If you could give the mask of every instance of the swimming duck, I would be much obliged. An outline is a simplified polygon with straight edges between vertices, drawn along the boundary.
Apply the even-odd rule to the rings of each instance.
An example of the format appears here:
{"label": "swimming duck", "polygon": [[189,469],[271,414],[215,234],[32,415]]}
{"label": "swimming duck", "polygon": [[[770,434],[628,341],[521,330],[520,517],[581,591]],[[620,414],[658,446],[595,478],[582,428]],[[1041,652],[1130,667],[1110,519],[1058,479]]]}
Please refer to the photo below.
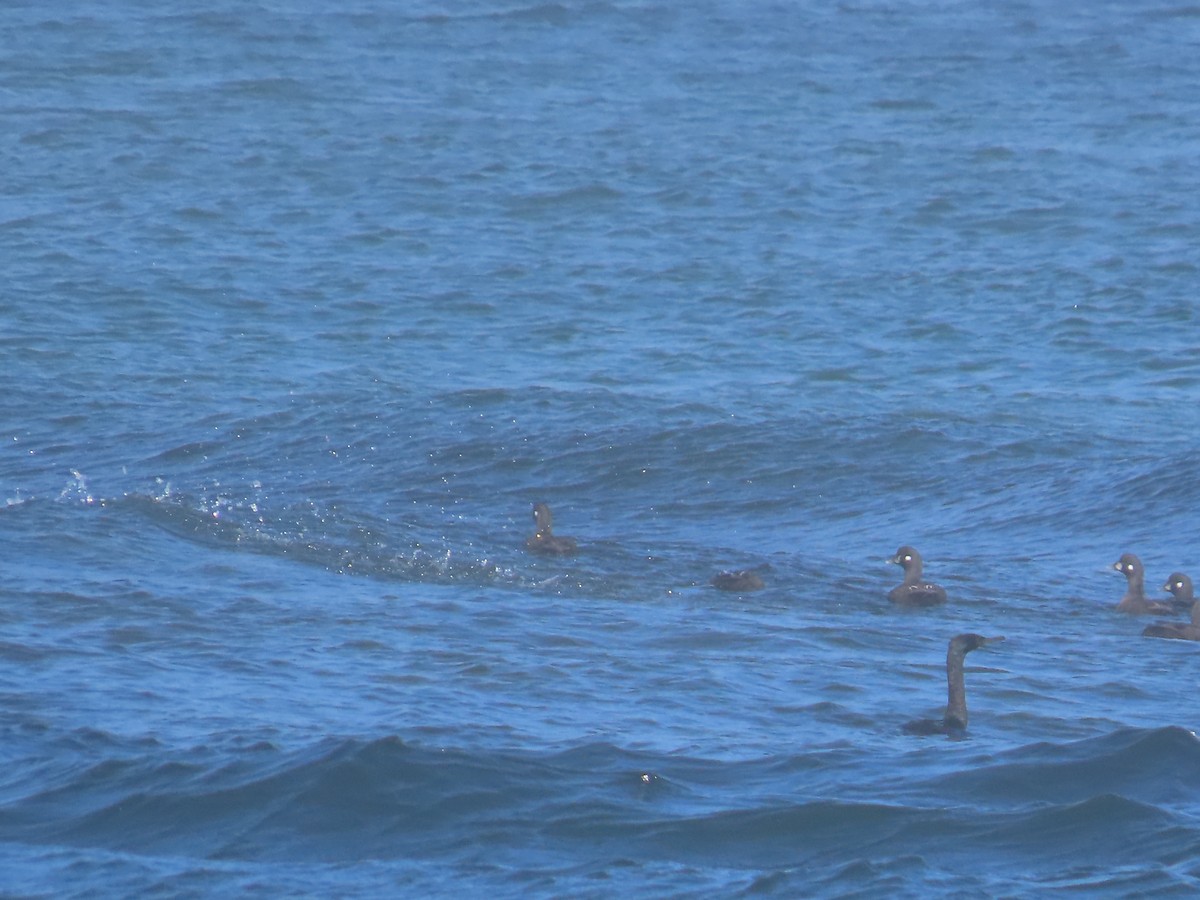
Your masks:
{"label": "swimming duck", "polygon": [[1183,573],[1173,572],[1161,589],[1172,594],[1173,598],[1171,602],[1178,610],[1190,612],[1194,606],[1195,600],[1193,593],[1193,585],[1190,577]]}
{"label": "swimming duck", "polygon": [[946,602],[946,592],[940,585],[922,581],[923,562],[919,553],[912,546],[904,545],[899,548],[896,553],[888,562],[900,565],[904,569],[905,575],[903,583],[890,591],[888,595],[889,600],[898,605],[923,607],[940,604]]}
{"label": "swimming duck", "polygon": [[1168,622],[1157,622],[1146,627],[1142,632],[1142,636],[1183,640],[1200,641],[1200,604],[1193,599],[1193,588],[1191,580],[1187,575],[1177,572],[1170,576],[1163,589],[1172,593],[1176,602],[1190,602],[1191,619],[1190,623]]}
{"label": "swimming duck", "polygon": [[1172,607],[1168,604],[1147,600],[1144,593],[1144,569],[1139,557],[1130,553],[1124,553],[1112,567],[1126,576],[1128,585],[1127,589],[1116,609],[1121,612],[1132,614],[1158,613],[1165,614],[1173,611]]}
{"label": "swimming duck", "polygon": [[567,555],[575,553],[577,549],[577,544],[574,538],[562,536],[555,536],[552,532],[552,514],[547,504],[539,502],[533,504],[532,511],[535,524],[535,534],[526,540],[526,549],[533,552],[551,555]]}

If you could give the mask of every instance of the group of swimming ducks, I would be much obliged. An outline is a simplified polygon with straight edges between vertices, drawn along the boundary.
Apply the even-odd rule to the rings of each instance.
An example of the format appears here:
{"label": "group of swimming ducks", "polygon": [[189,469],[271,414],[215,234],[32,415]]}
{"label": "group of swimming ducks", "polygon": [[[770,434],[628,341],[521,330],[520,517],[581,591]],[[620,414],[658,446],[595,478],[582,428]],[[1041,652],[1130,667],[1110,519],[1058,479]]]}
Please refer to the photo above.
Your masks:
{"label": "group of swimming ducks", "polygon": [[[1152,601],[1145,596],[1143,564],[1135,554],[1125,553],[1112,567],[1127,578],[1127,590],[1115,609],[1127,614],[1165,614],[1190,611],[1190,623],[1160,621],[1146,627],[1142,636],[1181,640],[1200,641],[1200,602],[1193,597],[1193,583],[1187,574],[1173,572],[1162,588],[1174,598],[1169,602]],[[942,734],[959,737],[965,732],[968,721],[963,670],[966,653],[1006,639],[1002,636],[988,637],[973,633],[955,635],[949,642],[947,656],[948,703],[942,719],[913,721],[902,726],[907,733],[921,735]],[[896,605],[908,607],[928,607],[945,603],[947,596],[943,586],[923,580],[923,560],[915,548],[904,544],[888,562],[902,566],[904,573],[903,582],[888,593],[889,600]],[[533,505],[535,532],[525,543],[530,552],[551,555],[569,555],[578,551],[575,538],[554,535],[551,511],[547,505],[539,502]],[[715,588],[736,592],[758,590],[766,585],[756,570],[720,571],[709,581]]]}

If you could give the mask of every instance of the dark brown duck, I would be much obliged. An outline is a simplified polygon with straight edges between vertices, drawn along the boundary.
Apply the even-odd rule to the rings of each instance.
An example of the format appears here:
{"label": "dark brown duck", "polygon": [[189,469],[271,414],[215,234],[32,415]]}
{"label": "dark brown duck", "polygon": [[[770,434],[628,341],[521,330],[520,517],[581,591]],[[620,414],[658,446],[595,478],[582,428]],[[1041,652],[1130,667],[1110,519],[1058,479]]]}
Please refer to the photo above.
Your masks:
{"label": "dark brown duck", "polygon": [[1115,570],[1124,574],[1127,579],[1127,589],[1116,609],[1121,612],[1132,614],[1145,614],[1149,613],[1166,614],[1173,611],[1171,605],[1146,599],[1144,591],[1144,569],[1139,557],[1130,553],[1124,553],[1113,566]]}
{"label": "dark brown duck", "polygon": [[535,534],[526,540],[526,549],[532,552],[550,555],[567,555],[575,553],[577,549],[577,543],[574,538],[563,536],[557,536],[553,534],[553,519],[550,509],[547,504],[539,502],[532,505],[533,516],[535,523]]}
{"label": "dark brown duck", "polygon": [[1195,602],[1193,585],[1189,576],[1179,572],[1173,572],[1161,589],[1172,594],[1172,604],[1178,611],[1191,612]]}
{"label": "dark brown duck", "polygon": [[911,546],[905,545],[899,548],[896,554],[887,561],[902,566],[905,572],[903,583],[890,591],[887,598],[896,605],[921,607],[937,605],[946,602],[946,592],[940,585],[922,580],[923,564],[920,554]]}
{"label": "dark brown duck", "polygon": [[1175,622],[1157,622],[1146,627],[1142,632],[1142,636],[1182,640],[1200,641],[1200,603],[1195,602],[1193,595],[1193,586],[1190,578],[1185,574],[1177,572],[1171,575],[1162,588],[1172,594],[1176,603],[1190,604],[1191,624]]}

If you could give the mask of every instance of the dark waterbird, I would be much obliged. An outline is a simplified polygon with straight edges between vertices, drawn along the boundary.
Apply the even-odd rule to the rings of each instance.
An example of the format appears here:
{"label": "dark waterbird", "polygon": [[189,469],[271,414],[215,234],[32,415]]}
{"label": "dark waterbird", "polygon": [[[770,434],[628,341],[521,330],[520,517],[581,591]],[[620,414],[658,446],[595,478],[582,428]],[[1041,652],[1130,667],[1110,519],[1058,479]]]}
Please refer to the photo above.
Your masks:
{"label": "dark waterbird", "polygon": [[1172,594],[1171,604],[1179,611],[1189,612],[1193,609],[1195,601],[1192,582],[1189,576],[1180,572],[1173,572],[1163,586],[1163,590]]}
{"label": "dark waterbird", "polygon": [[1175,572],[1170,576],[1163,589],[1172,593],[1175,604],[1186,603],[1191,609],[1191,624],[1174,622],[1157,622],[1146,627],[1142,632],[1142,636],[1182,640],[1200,641],[1200,603],[1195,602],[1193,595],[1193,586],[1190,578],[1186,574]]}
{"label": "dark waterbird", "polygon": [[1144,595],[1144,569],[1139,557],[1130,553],[1124,553],[1113,566],[1115,570],[1124,574],[1127,579],[1127,589],[1116,609],[1121,612],[1132,614],[1141,614],[1152,613],[1165,614],[1173,611],[1171,605],[1149,600]]}
{"label": "dark waterbird", "polygon": [[535,523],[535,534],[527,539],[526,546],[528,551],[550,555],[567,555],[575,553],[577,549],[577,544],[574,538],[562,536],[555,536],[552,531],[553,521],[551,511],[547,504],[539,502],[534,504],[532,510]]}
{"label": "dark waterbird", "polygon": [[902,566],[905,573],[903,583],[890,591],[888,595],[889,600],[897,605],[921,607],[937,605],[946,602],[946,592],[940,585],[922,581],[923,562],[919,553],[912,546],[904,545],[899,548],[896,554],[887,561]]}
{"label": "dark waterbird", "polygon": [[916,720],[906,723],[902,728],[907,734],[928,735],[943,734],[956,736],[964,734],[968,723],[968,716],[965,698],[964,657],[969,652],[992,643],[1004,641],[1005,636],[986,637],[973,633],[955,635],[949,642],[946,661],[948,692],[948,702],[943,718],[939,720]]}

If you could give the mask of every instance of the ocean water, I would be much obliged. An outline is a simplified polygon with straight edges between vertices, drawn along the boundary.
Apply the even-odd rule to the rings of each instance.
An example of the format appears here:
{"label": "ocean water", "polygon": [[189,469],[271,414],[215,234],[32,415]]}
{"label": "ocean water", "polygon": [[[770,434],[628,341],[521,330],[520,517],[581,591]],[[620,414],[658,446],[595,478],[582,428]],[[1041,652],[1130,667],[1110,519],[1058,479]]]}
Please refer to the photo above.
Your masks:
{"label": "ocean water", "polygon": [[[1147,620],[1114,612],[1125,585],[1111,565],[1123,551],[1140,554],[1152,595],[1174,569],[1200,576],[1200,313],[1200,7],[1170,2],[665,2],[451,0],[147,4],[10,2],[0,14],[0,547],[0,892],[7,896],[908,896],[1193,894],[1200,886],[1200,648],[1139,636]],[[966,630],[1008,638],[968,657],[969,733],[961,740],[903,734],[907,719],[941,714],[947,639]],[[899,572],[885,561],[902,542],[917,546],[951,600],[937,610],[899,611],[885,599]],[[547,559],[524,552],[533,501],[547,501],[579,554]],[[766,588],[739,596],[711,588],[712,573],[761,566]]]}

